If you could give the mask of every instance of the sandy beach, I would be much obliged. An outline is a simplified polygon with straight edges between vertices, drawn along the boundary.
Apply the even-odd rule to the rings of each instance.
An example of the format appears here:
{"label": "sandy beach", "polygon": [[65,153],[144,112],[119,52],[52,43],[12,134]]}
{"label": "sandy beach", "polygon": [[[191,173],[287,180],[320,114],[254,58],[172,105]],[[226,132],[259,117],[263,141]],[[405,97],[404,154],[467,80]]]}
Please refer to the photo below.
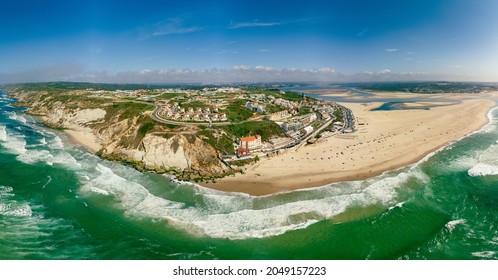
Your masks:
{"label": "sandy beach", "polygon": [[[244,173],[224,178],[214,183],[204,183],[203,186],[219,190],[246,193],[253,195],[262,195],[304,188],[322,186],[334,182],[364,179],[417,162],[428,154],[479,129],[488,122],[487,113],[496,103],[488,99],[474,99],[469,95],[447,95],[424,95],[427,99],[423,105],[435,105],[429,110],[417,109],[385,111],[369,111],[383,104],[379,102],[363,103],[340,103],[352,110],[355,116],[362,119],[366,124],[357,126],[358,131],[350,134],[340,134],[320,139],[317,143],[285,151],[281,155],[262,159],[254,165],[247,167]],[[455,103],[431,102],[431,99],[444,98]],[[399,96],[406,97],[406,94],[396,94],[388,96]],[[384,92],[378,96],[387,96]]]}
{"label": "sandy beach", "polygon": [[63,131],[68,134],[71,142],[72,141],[75,143],[83,146],[89,150],[93,153],[95,153],[99,151],[102,147],[98,142],[97,139],[93,133],[89,132],[85,132],[67,129]]}

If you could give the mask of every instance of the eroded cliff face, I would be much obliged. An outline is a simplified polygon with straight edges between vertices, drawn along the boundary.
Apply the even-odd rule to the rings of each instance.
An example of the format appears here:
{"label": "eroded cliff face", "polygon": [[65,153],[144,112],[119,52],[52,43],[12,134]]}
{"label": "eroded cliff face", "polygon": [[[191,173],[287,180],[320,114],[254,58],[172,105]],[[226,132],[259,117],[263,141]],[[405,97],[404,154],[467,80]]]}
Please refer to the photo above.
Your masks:
{"label": "eroded cliff face", "polygon": [[188,179],[193,179],[201,177],[214,177],[222,175],[230,171],[218,158],[217,151],[208,144],[199,138],[193,135],[188,135],[176,134],[167,138],[150,134],[147,134],[139,144],[138,148],[128,148],[121,146],[114,146],[113,150],[105,149],[104,153],[114,155],[125,155],[126,158],[132,159],[133,162],[138,163],[140,168],[147,170],[153,170],[159,172],[167,172],[174,173],[181,178]]}
{"label": "eroded cliff face", "polygon": [[[140,170],[149,170],[159,172],[167,172],[175,175],[179,178],[189,180],[205,179],[221,177],[233,171],[219,159],[217,150],[201,139],[193,132],[178,131],[165,129],[162,125],[151,120],[146,113],[126,118],[119,112],[110,113],[109,107],[100,104],[98,108],[80,108],[78,102],[61,102],[37,93],[18,93],[13,95],[19,100],[21,105],[28,108],[28,113],[39,116],[47,126],[63,129],[69,129],[93,134],[102,148],[98,153],[102,158],[123,161],[131,164]],[[148,122],[151,129],[143,131],[144,122]]]}

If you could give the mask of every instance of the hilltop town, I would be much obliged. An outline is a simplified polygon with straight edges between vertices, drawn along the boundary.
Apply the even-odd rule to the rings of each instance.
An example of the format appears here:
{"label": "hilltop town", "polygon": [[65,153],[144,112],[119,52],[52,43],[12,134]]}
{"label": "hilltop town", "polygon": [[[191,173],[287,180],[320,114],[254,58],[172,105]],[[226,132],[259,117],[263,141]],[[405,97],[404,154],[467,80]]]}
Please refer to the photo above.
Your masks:
{"label": "hilltop town", "polygon": [[[228,162],[243,160],[259,157],[304,143],[314,143],[318,137],[322,137],[328,133],[337,131],[345,133],[354,131],[354,121],[350,110],[333,102],[321,101],[291,92],[287,92],[276,90],[261,90],[221,87],[223,88],[205,88],[201,90],[173,90],[175,96],[169,99],[159,99],[155,101],[156,108],[151,116],[155,120],[164,124],[187,126],[205,126],[209,128],[221,127],[229,125],[234,126],[248,124],[249,133],[245,135],[237,134],[232,139],[233,149],[220,149],[221,157]],[[264,139],[250,127],[258,128],[257,122],[268,122],[278,126],[282,130],[271,133],[266,132]]]}
{"label": "hilltop town", "polygon": [[[286,92],[274,89],[254,89],[235,87],[210,87],[199,89],[188,89],[174,88],[170,89],[95,91],[88,90],[95,96],[102,98],[111,98],[133,100],[137,102],[144,102],[153,103],[155,108],[150,117],[157,122],[169,125],[192,127],[198,127],[202,130],[213,131],[219,128],[228,132],[224,127],[229,126],[233,128],[245,126],[248,130],[247,134],[235,133],[229,137],[232,141],[231,146],[227,143],[222,147],[216,144],[212,145],[220,151],[220,158],[227,162],[242,161],[247,164],[247,160],[259,157],[304,143],[313,143],[318,138],[333,132],[349,133],[354,131],[354,121],[351,111],[347,108],[332,102],[318,100],[292,92]],[[260,123],[271,124],[271,129],[262,133],[264,138],[257,132],[261,130]],[[220,137],[213,136],[207,131],[207,140],[214,140],[220,143]]]}

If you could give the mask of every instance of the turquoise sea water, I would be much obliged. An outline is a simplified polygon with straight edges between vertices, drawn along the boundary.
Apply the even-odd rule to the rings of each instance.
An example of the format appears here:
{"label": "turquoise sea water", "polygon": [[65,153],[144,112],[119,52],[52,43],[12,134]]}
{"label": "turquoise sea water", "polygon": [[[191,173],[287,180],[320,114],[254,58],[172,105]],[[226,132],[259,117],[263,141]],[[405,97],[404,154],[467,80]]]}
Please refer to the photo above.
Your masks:
{"label": "turquoise sea water", "polygon": [[428,157],[419,163],[363,181],[339,183],[324,187],[260,197],[214,191],[186,183],[178,183],[165,176],[139,172],[118,163],[104,161],[68,141],[62,133],[44,127],[18,109],[10,106],[13,101],[0,93],[0,259],[498,259],[498,111],[491,111],[492,123],[480,131]]}

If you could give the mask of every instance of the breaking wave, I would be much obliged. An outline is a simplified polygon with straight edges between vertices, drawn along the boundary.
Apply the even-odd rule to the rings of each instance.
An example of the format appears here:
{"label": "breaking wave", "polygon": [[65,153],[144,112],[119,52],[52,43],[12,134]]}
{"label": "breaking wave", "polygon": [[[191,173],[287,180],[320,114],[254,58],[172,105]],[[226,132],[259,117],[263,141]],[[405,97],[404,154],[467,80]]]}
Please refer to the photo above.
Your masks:
{"label": "breaking wave", "polygon": [[451,233],[454,229],[455,229],[457,225],[463,224],[467,221],[464,219],[459,219],[457,220],[453,220],[448,222],[445,226]]}
{"label": "breaking wave", "polygon": [[498,175],[498,166],[482,163],[478,163],[478,164],[474,166],[470,169],[468,171],[468,175],[472,177],[483,176]]}
{"label": "breaking wave", "polygon": [[498,144],[493,144],[487,149],[480,154],[478,158],[478,163],[468,170],[468,175],[472,177],[483,176],[487,176],[498,175]]}
{"label": "breaking wave", "polygon": [[[0,126],[0,145],[4,147],[8,152],[17,155],[16,159],[27,164],[32,164],[40,162],[50,165],[57,163],[72,168],[79,167],[81,166],[74,157],[69,154],[64,148],[62,141],[56,134],[49,134],[45,137],[42,133],[34,132],[31,133],[30,137],[26,137],[22,132],[25,132],[26,128],[19,131],[8,131],[5,126]],[[31,127],[28,131],[34,130]]]}
{"label": "breaking wave", "polygon": [[0,141],[4,142],[7,141],[7,136],[6,127],[2,125],[0,125]]}
{"label": "breaking wave", "polygon": [[394,176],[386,175],[379,179],[345,183],[351,185],[346,188],[340,184],[336,184],[312,190],[300,190],[298,197],[293,199],[285,199],[286,194],[280,194],[261,197],[254,197],[244,194],[228,193],[194,186],[195,196],[203,198],[194,205],[189,206],[185,203],[153,195],[142,185],[124,178],[114,173],[112,169],[101,164],[97,164],[93,177],[84,180],[81,192],[88,196],[96,195],[113,196],[118,200],[117,206],[124,210],[126,216],[166,220],[172,226],[196,235],[205,235],[215,238],[243,239],[248,238],[260,238],[283,234],[288,231],[304,228],[319,221],[331,218],[345,211],[350,207],[377,204],[386,206],[396,201],[398,187],[411,178],[424,180],[424,175],[420,172],[402,172]]}
{"label": "breaking wave", "polygon": [[17,121],[23,124],[26,124],[27,122],[26,118],[24,116],[20,115],[19,115],[15,112],[6,112],[7,116],[9,119]]}
{"label": "breaking wave", "polygon": [[0,184],[0,216],[12,216],[23,217],[32,215],[32,211],[30,207],[27,203],[20,203],[13,199],[15,196],[11,187],[1,186]]}

